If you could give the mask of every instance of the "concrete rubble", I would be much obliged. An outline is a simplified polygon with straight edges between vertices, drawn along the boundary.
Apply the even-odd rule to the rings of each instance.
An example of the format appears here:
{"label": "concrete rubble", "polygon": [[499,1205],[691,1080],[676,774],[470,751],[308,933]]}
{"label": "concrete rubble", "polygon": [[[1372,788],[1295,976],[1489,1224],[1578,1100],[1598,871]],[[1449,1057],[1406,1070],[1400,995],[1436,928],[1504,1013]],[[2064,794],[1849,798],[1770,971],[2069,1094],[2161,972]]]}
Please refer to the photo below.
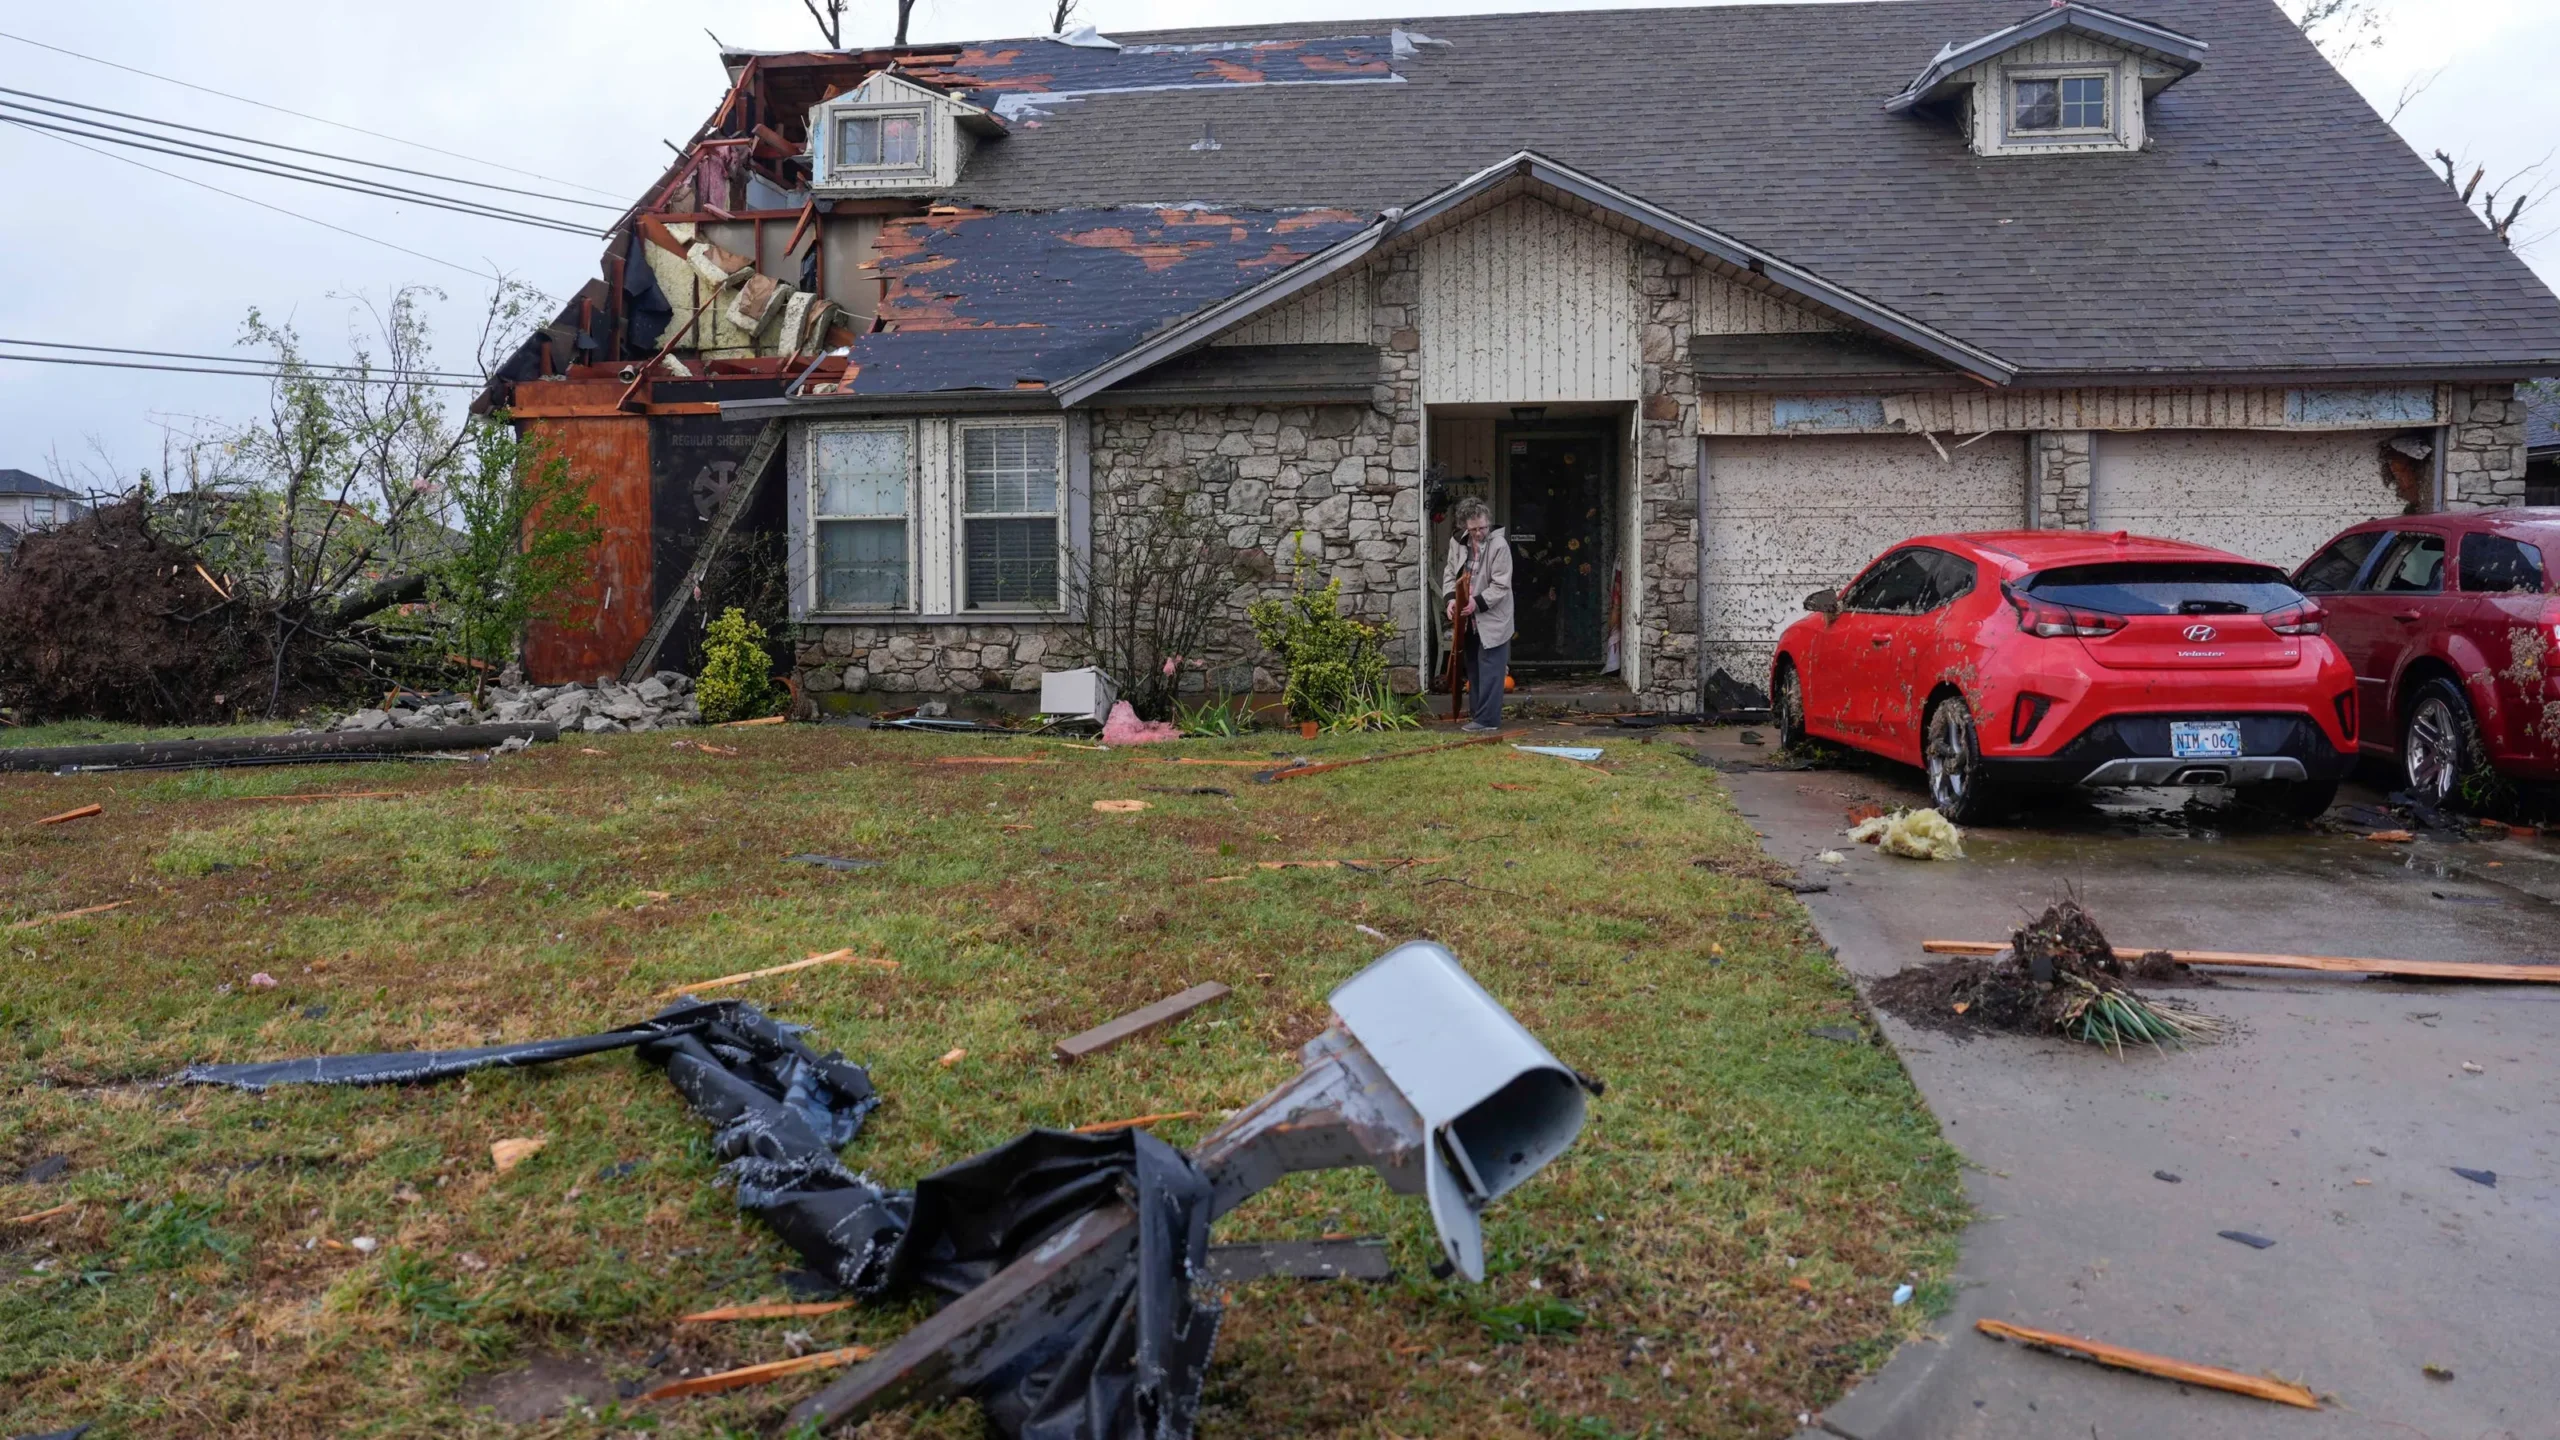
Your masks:
{"label": "concrete rubble", "polygon": [[641,732],[701,724],[691,678],[675,671],[662,671],[631,686],[600,676],[592,686],[573,683],[556,686],[494,686],[485,692],[482,707],[475,711],[467,695],[441,700],[431,697],[403,696],[395,709],[367,708],[341,718],[326,728],[337,732],[450,726],[488,722],[549,721],[565,732],[591,734]]}

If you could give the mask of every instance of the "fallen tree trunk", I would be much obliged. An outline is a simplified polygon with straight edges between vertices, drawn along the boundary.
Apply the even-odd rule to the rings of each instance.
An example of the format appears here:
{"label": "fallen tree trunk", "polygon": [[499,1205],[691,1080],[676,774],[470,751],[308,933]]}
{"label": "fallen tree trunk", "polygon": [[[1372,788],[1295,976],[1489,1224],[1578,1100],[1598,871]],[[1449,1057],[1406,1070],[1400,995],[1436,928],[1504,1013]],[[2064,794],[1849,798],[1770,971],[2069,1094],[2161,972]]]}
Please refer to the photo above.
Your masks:
{"label": "fallen tree trunk", "polygon": [[546,721],[387,730],[154,741],[62,747],[0,747],[0,771],[35,771],[186,768],[252,764],[324,763],[430,751],[487,749],[513,739],[547,743],[558,739],[559,727]]}
{"label": "fallen tree trunk", "polygon": [[326,623],[332,628],[339,628],[393,606],[417,602],[425,597],[429,577],[421,572],[387,579],[348,599],[329,612]]}

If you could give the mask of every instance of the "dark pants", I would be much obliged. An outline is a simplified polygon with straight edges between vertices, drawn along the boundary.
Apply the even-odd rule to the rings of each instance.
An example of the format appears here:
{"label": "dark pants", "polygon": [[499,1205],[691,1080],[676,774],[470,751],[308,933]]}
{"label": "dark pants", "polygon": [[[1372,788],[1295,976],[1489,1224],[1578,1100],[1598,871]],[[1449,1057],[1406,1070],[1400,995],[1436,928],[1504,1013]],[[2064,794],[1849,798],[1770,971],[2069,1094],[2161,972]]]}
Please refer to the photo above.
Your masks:
{"label": "dark pants", "polygon": [[1491,647],[1483,646],[1471,631],[1466,639],[1469,653],[1468,680],[1470,687],[1470,719],[1479,726],[1496,727],[1500,726],[1510,641]]}

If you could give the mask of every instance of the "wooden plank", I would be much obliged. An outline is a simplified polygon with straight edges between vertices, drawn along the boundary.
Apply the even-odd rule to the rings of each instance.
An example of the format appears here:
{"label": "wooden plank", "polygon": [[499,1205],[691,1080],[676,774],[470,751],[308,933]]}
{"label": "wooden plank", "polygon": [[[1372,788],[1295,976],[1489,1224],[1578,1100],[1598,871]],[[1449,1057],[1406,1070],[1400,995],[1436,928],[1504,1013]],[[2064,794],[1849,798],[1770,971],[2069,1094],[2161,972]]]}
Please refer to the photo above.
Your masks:
{"label": "wooden plank", "polygon": [[2111,1366],[2188,1384],[2217,1389],[2312,1410],[2321,1408],[2315,1396],[2306,1386],[2194,1363],[2068,1335],[2012,1325],[1998,1320],[1978,1319],[1976,1328],[1986,1335],[2044,1347]]}
{"label": "wooden plank", "polygon": [[[2458,962],[2444,962],[2190,950],[2167,951],[2176,964],[2390,975],[2404,978],[2457,979],[2521,983],[2560,984],[2560,965],[2522,965]],[[2010,947],[1996,942],[1927,940],[1921,946],[1926,953],[1978,956],[1997,955]],[[2117,946],[2113,952],[2119,960],[2132,961],[2156,952]]]}
{"label": "wooden plank", "polygon": [[1206,982],[1057,1043],[1055,1052],[1060,1060],[1070,1062],[1103,1052],[1127,1041],[1181,1019],[1189,1014],[1230,994],[1230,986],[1216,982]]}
{"label": "wooden plank", "polygon": [[720,1307],[679,1317],[679,1323],[697,1323],[805,1317],[834,1313],[851,1307],[858,1302],[848,1300],[824,1302],[748,1304]]}
{"label": "wooden plank", "polygon": [[788,717],[776,715],[721,723],[713,728],[744,728],[777,725],[787,723]]}
{"label": "wooden plank", "polygon": [[61,824],[69,821],[97,816],[104,812],[101,804],[92,803],[64,812],[39,819],[33,823],[38,826],[48,826]]}
{"label": "wooden plank", "polygon": [[816,1370],[833,1368],[868,1359],[875,1353],[869,1346],[855,1346],[669,1382],[642,1393],[642,1400],[658,1401],[729,1390],[763,1383]]}
{"label": "wooden plank", "polygon": [[682,985],[659,993],[655,998],[666,999],[689,993],[839,962],[859,964],[886,970],[897,970],[898,962],[884,958],[858,957],[848,948],[811,956],[802,960]]}

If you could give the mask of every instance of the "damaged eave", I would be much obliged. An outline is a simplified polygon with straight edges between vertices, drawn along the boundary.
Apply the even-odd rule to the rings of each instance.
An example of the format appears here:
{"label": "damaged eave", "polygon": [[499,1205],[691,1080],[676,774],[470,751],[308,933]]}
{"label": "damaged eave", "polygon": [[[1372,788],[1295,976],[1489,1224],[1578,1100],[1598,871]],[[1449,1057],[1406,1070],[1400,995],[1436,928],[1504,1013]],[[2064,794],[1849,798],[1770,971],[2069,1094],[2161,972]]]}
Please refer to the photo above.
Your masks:
{"label": "damaged eave", "polygon": [[1964,85],[1953,78],[1965,70],[2046,36],[2066,30],[2084,34],[2161,63],[2177,72],[2168,84],[2200,69],[2210,46],[2199,38],[2081,3],[2058,3],[2041,15],[1963,44],[1948,43],[1904,90],[1884,103],[1888,112],[1899,113],[1947,99]]}
{"label": "damaged eave", "polygon": [[1063,408],[1057,391],[1048,389],[964,390],[907,393],[810,395],[718,402],[723,418],[763,420],[777,418],[821,419],[879,415],[941,414],[1012,412],[1054,412]]}

